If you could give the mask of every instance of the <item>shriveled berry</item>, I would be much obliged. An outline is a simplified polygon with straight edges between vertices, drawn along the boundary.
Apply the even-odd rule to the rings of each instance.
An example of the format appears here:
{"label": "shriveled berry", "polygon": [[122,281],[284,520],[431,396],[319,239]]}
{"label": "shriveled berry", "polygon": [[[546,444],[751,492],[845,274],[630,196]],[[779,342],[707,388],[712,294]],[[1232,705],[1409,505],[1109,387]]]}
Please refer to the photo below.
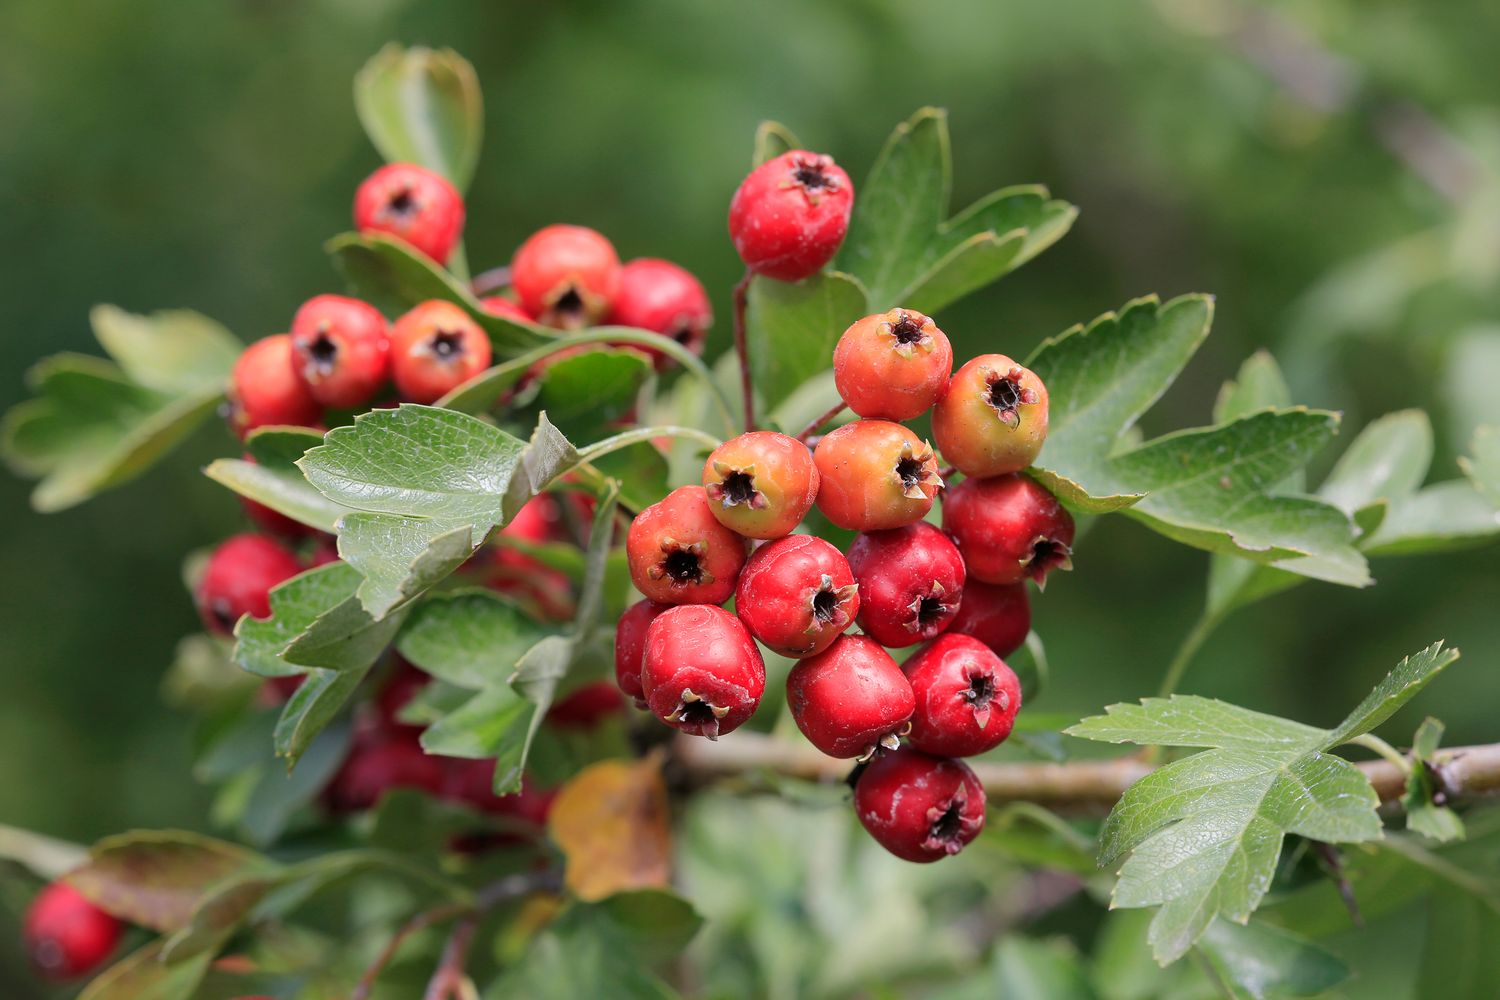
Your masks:
{"label": "shriveled berry", "polygon": [[661,604],[648,599],[636,602],[623,613],[617,625],[615,641],[615,676],[618,687],[627,696],[635,700],[639,707],[645,707],[645,696],[641,680],[647,630],[652,622],[673,605]]}
{"label": "shriveled berry", "polygon": [[943,485],[932,448],[903,425],[881,420],[861,420],[844,425],[825,435],[814,450],[814,460],[820,476],[817,506],[836,526],[857,531],[871,531],[895,528],[923,519]]}
{"label": "shriveled berry", "polygon": [[800,658],[819,654],[852,624],[860,608],[859,590],[846,560],[836,547],[821,539],[806,535],[792,535],[763,545],[750,556],[740,577],[735,598],[736,612],[753,637],[781,656]]}
{"label": "shriveled berry", "polygon": [[413,735],[379,735],[362,740],[357,739],[348,756],[324,792],[324,803],[334,814],[344,814],[366,810],[374,806],[387,791],[398,788],[416,789],[436,796],[443,791],[446,778],[444,759],[426,754]]}
{"label": "shriveled berry", "polygon": [[957,615],[965,585],[965,567],[957,547],[937,528],[923,521],[900,528],[863,534],[856,538],[849,551],[849,564],[858,583],[860,599],[859,624],[865,632],[886,647],[897,648],[914,645],[941,633]]}
{"label": "shriveled berry", "polygon": [[577,329],[595,324],[607,314],[619,292],[621,277],[621,265],[615,249],[609,240],[594,230],[580,226],[559,224],[543,228],[527,239],[515,253],[511,267],[512,286],[525,310],[546,325],[564,329]]}
{"label": "shriveled berry", "polygon": [[787,678],[787,703],[800,732],[820,751],[835,758],[866,758],[882,748],[894,750],[907,730],[915,702],[911,687],[896,661],[875,641],[862,635],[841,635],[825,651],[796,663]]}
{"label": "shriveled berry", "polygon": [[402,399],[419,403],[432,403],[489,366],[492,354],[491,344],[484,330],[459,305],[443,300],[431,300],[418,305],[397,319],[392,329],[390,343],[392,375]]}
{"label": "shriveled berry", "polygon": [[751,271],[780,281],[799,281],[819,271],[837,252],[847,232],[854,196],[853,186],[845,172],[829,156],[796,149],[773,158],[753,170],[739,186],[731,202],[727,226],[738,254]]}
{"label": "shriveled berry", "polygon": [[985,823],[985,793],[975,773],[962,762],[906,748],[878,757],[859,775],[853,800],[859,819],[871,836],[891,853],[902,859],[920,863],[931,862],[957,853],[980,833]]}
{"label": "shriveled berry", "polygon": [[912,747],[938,756],[966,757],[986,752],[1003,742],[1012,731],[1022,698],[1019,680],[1007,664],[977,638],[950,632],[939,636],[902,664],[917,700],[908,741]]}
{"label": "shriveled berry", "polygon": [[619,689],[607,680],[599,680],[581,685],[556,702],[548,712],[546,718],[547,724],[555,729],[591,730],[599,726],[606,719],[624,711],[625,703]]}
{"label": "shriveled berry", "polygon": [[[621,269],[619,290],[606,321],[610,324],[647,330],[672,339],[693,353],[701,356],[713,316],[710,301],[701,283],[690,272],[668,261],[650,258],[641,258],[625,263]],[[649,352],[658,371],[671,364],[670,358],[655,349],[636,347]]]}
{"label": "shriveled berry", "polygon": [[1071,548],[1076,533],[1073,518],[1051,493],[1030,477],[1018,473],[984,479],[967,479],[949,490],[943,501],[942,524],[962,553],[970,577],[991,584],[1015,583],[1029,577],[1041,587],[1053,569],[1072,569]]}
{"label": "shriveled berry", "polygon": [[723,443],[707,457],[701,478],[714,516],[725,526],[744,536],[759,539],[781,538],[793,532],[817,498],[820,475],[807,446],[787,435],[768,431],[751,431]]}
{"label": "shriveled berry", "polygon": [[721,604],[732,595],[748,552],[745,539],[720,523],[711,509],[706,491],[700,486],[682,486],[639,513],[633,521],[627,536],[627,553],[633,585],[645,596],[662,604]]}
{"label": "shriveled berry", "polygon": [[231,634],[238,620],[245,614],[262,619],[270,616],[269,591],[277,585],[299,574],[303,570],[294,554],[277,542],[264,536],[246,533],[233,536],[222,543],[213,552],[196,587],[195,600],[201,618],[207,630],[223,635]]}
{"label": "shriveled berry", "polygon": [[987,354],[971,359],[956,372],[934,408],[932,420],[934,439],[945,460],[969,477],[987,477],[1021,471],[1033,463],[1042,449],[1048,426],[1048,394],[1040,378],[1005,355]]}
{"label": "shriveled berry", "polygon": [[862,417],[901,421],[915,418],[929,410],[947,386],[952,369],[953,353],[947,336],[926,316],[913,310],[897,309],[856,320],[842,335],[833,354],[835,384],[840,396],[853,412]]}
{"label": "shriveled berry", "polygon": [[322,419],[322,408],[295,369],[293,347],[289,334],[277,334],[252,343],[243,351],[232,368],[229,391],[231,425],[242,437],[257,427],[275,425],[314,426]]}
{"label": "shriveled berry", "polygon": [[502,295],[491,295],[480,299],[480,305],[490,314],[507,319],[525,323],[534,323],[535,319],[517,301]]}
{"label": "shriveled berry", "polygon": [[380,233],[395,236],[440,264],[446,264],[462,233],[465,219],[465,206],[461,195],[453,185],[437,173],[410,163],[393,163],[376,170],[357,189],[354,204],[355,227],[362,233]]}
{"label": "shriveled berry", "polygon": [[1002,658],[1009,655],[1023,645],[1030,630],[1031,612],[1028,594],[1024,583],[990,584],[971,578],[966,581],[958,612],[949,625],[946,632],[968,635],[977,639]]}
{"label": "shriveled berry", "polygon": [[389,374],[389,347],[386,319],[372,306],[359,300],[335,295],[319,295],[303,304],[294,316],[290,333],[296,369],[313,397],[323,406],[342,409],[355,408],[366,404],[386,382]]}
{"label": "shriveled berry", "polygon": [[682,605],[662,613],[648,627],[642,673],[643,687],[650,710],[662,721],[684,733],[715,739],[737,728],[751,717],[760,702],[765,686],[765,667],[759,650],[736,616],[712,605]]}
{"label": "shriveled berry", "polygon": [[122,934],[122,925],[117,919],[94,904],[67,882],[58,881],[48,885],[33,899],[24,916],[22,934],[25,947],[33,967],[41,977],[55,982],[82,978],[102,966],[114,951]]}

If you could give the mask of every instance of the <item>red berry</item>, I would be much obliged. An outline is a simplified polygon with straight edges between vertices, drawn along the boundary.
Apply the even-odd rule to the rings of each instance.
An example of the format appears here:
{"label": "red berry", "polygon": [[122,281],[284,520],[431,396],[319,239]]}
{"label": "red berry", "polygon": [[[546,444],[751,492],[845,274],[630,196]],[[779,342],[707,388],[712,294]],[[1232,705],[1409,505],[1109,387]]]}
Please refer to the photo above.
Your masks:
{"label": "red berry", "polygon": [[727,224],[737,252],[750,271],[781,281],[799,281],[819,271],[836,254],[846,234],[855,193],[847,174],[828,156],[795,149],[756,167],[739,186],[731,202]]}
{"label": "red berry", "polygon": [[929,410],[948,384],[954,357],[947,337],[927,316],[911,310],[895,309],[888,312],[864,317],[849,327],[840,338],[833,355],[835,383],[840,396],[858,416],[898,421],[913,419]]}
{"label": "red berry", "polygon": [[431,403],[488,367],[493,350],[485,331],[459,305],[443,300],[430,300],[415,307],[397,320],[390,335],[392,375],[399,392],[404,399],[419,403]]}
{"label": "red berry", "polygon": [[990,584],[974,579],[967,579],[958,612],[949,625],[947,633],[969,635],[982,642],[998,656],[1005,657],[1021,647],[1030,631],[1031,613],[1028,594],[1024,583]]}
{"label": "red berry", "polygon": [[554,704],[546,716],[547,723],[556,729],[569,729],[590,730],[596,728],[606,719],[623,711],[625,707],[620,691],[614,684],[601,680],[582,685]]}
{"label": "red berry", "polygon": [[932,448],[903,425],[881,420],[859,420],[836,429],[823,437],[813,453],[820,480],[816,504],[826,517],[837,526],[855,531],[872,531],[898,527],[918,521],[926,515],[943,485]]}
{"label": "red berry", "polygon": [[324,406],[341,409],[355,408],[367,403],[386,382],[389,372],[387,324],[384,317],[373,307],[359,300],[335,295],[321,295],[307,301],[294,316],[291,331],[295,367],[314,399]]}
{"label": "red berry", "polygon": [[340,814],[362,811],[373,807],[388,790],[399,788],[413,789],[437,795],[444,790],[446,777],[445,759],[426,754],[417,742],[415,735],[379,735],[356,741],[349,755],[324,792],[324,801],[332,812]]}
{"label": "red berry", "polygon": [[915,703],[913,692],[898,663],[877,643],[866,636],[841,635],[825,651],[796,663],[787,678],[787,702],[799,730],[819,751],[836,758],[866,757],[881,748],[895,749],[907,728]]}
{"label": "red berry", "polygon": [[658,718],[682,732],[714,739],[739,727],[752,716],[765,690],[765,668],[759,649],[736,617],[723,609],[709,605],[683,605],[665,611],[648,627],[641,679],[649,708]]}
{"label": "red berry", "polygon": [[233,367],[228,393],[231,405],[231,424],[241,437],[257,427],[275,425],[314,426],[321,420],[322,410],[307,385],[295,371],[291,338],[286,334],[277,334],[252,343],[243,351]]}
{"label": "red berry", "polygon": [[117,919],[95,905],[69,884],[60,881],[49,884],[36,896],[26,911],[23,922],[23,940],[34,969],[45,979],[59,981],[81,978],[103,965],[115,949],[121,936],[123,926]]}
{"label": "red berry", "polygon": [[242,615],[263,619],[270,615],[269,592],[273,587],[301,573],[302,568],[294,554],[270,538],[252,534],[238,534],[224,541],[212,553],[196,588],[195,599],[202,622],[212,632],[229,635]]}
{"label": "red berry", "polygon": [[1042,586],[1053,569],[1072,569],[1071,548],[1075,533],[1074,520],[1053,495],[1031,478],[1017,473],[985,479],[967,479],[949,490],[943,501],[942,522],[963,555],[969,576],[987,583],[1015,583],[1029,577]]}
{"label": "red berry", "polygon": [[975,773],[962,762],[906,748],[877,758],[858,777],[853,800],[859,819],[874,839],[898,858],[919,863],[931,862],[959,852],[981,832],[985,819],[985,793]]}
{"label": "red berry", "polygon": [[361,233],[383,233],[397,237],[440,264],[445,264],[461,236],[465,219],[465,208],[461,194],[442,176],[414,164],[394,163],[377,169],[357,189],[354,205],[354,224]]}
{"label": "red berry", "polygon": [[526,240],[514,255],[511,267],[512,286],[523,308],[545,325],[566,329],[576,329],[593,325],[607,314],[620,289],[621,265],[615,249],[608,239],[592,229],[573,225],[553,225],[541,229]]}
{"label": "red berry", "polygon": [[938,637],[907,660],[902,666],[917,699],[908,744],[930,754],[957,757],[973,756],[996,747],[1010,735],[1021,704],[1021,686],[1014,672],[988,647],[973,637],[949,632]]}
{"label": "red berry", "polygon": [[795,658],[811,656],[824,651],[854,620],[860,608],[858,589],[846,559],[835,547],[824,540],[806,535],[793,535],[763,545],[750,556],[739,579],[735,600],[736,610],[743,624],[755,638],[779,655]]}
{"label": "red berry", "polygon": [[[621,268],[619,290],[607,319],[610,324],[642,329],[660,334],[674,340],[695,354],[702,355],[708,330],[712,323],[712,310],[707,294],[698,279],[681,267],[665,260],[643,258],[629,261]],[[658,370],[670,365],[670,358],[655,349],[629,345],[650,353]]]}
{"label": "red berry", "polygon": [[[532,555],[504,544],[496,544],[493,549],[493,576],[486,582],[496,591],[518,597],[533,606],[538,613],[551,620],[560,620],[570,617],[574,609],[571,584],[566,574],[544,564]],[[543,494],[526,502],[500,532],[500,536],[536,546],[561,538],[562,522],[561,513],[554,496]]]}
{"label": "red berry", "polygon": [[747,554],[747,541],[716,520],[703,486],[682,486],[639,513],[632,523],[627,536],[627,552],[633,585],[646,597],[663,604],[721,604],[732,595]]}
{"label": "red berry", "polygon": [[480,299],[480,305],[489,313],[496,316],[525,323],[535,323],[534,318],[515,301],[502,295],[492,295]]}
{"label": "red berry", "polygon": [[617,625],[615,643],[615,676],[618,687],[625,695],[634,699],[640,707],[645,707],[645,696],[641,679],[647,631],[652,622],[673,605],[660,604],[650,600],[640,600],[624,612]]}
{"label": "red berry", "polygon": [[849,564],[858,583],[860,599],[859,623],[864,632],[886,647],[897,648],[914,645],[941,633],[957,614],[965,584],[965,566],[957,548],[939,529],[925,522],[918,522],[901,528],[858,535],[849,551]]}
{"label": "red berry", "polygon": [[717,447],[706,460],[701,478],[714,516],[725,526],[746,537],[761,539],[779,538],[790,534],[800,523],[818,495],[819,473],[807,446],[784,434],[766,431],[753,431],[734,438]]}
{"label": "red berry", "polygon": [[971,359],[954,374],[945,392],[938,399],[932,417],[934,439],[945,460],[969,477],[987,477],[1020,471],[1033,463],[1042,449],[1048,426],[1048,397],[1046,387],[1034,373],[1001,354],[987,354]]}
{"label": "red berry", "polygon": [[464,803],[489,814],[507,817],[528,830],[538,832],[544,827],[556,790],[541,788],[529,773],[523,773],[520,791],[504,796],[497,796],[494,791],[495,760],[491,759],[435,758],[441,761],[446,772],[440,795],[446,800]]}

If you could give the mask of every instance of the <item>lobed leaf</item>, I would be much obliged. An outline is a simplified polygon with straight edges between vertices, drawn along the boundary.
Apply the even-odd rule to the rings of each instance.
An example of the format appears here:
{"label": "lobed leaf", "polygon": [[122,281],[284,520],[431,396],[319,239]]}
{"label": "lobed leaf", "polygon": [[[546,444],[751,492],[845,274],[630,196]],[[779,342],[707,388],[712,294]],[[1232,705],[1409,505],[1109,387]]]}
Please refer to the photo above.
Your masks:
{"label": "lobed leaf", "polygon": [[1287,930],[1257,921],[1241,925],[1222,920],[1212,922],[1197,945],[1219,976],[1255,1000],[1283,996],[1309,997],[1322,995],[1349,980],[1353,972],[1338,956],[1304,937]]}
{"label": "lobed leaf", "polygon": [[1458,649],[1445,649],[1440,641],[1403,659],[1330,734],[1325,746],[1338,746],[1374,729],[1393,715],[1443,670],[1459,658]]}
{"label": "lobed leaf", "polygon": [[516,606],[490,590],[461,590],[432,595],[414,607],[396,643],[401,655],[435,678],[473,690],[509,682],[522,655],[544,636],[545,630]]}
{"label": "lobed leaf", "polygon": [[323,435],[305,429],[286,427],[266,427],[252,432],[247,441],[248,450],[255,461],[236,459],[217,459],[205,469],[205,475],[244,497],[262,504],[301,523],[325,532],[334,533],[339,516],[349,512],[348,508],[329,499],[314,488],[295,464],[307,451],[323,442]]}
{"label": "lobed leaf", "polygon": [[205,389],[221,391],[244,346],[218,322],[190,310],[160,311],[147,316],[128,313],[114,305],[96,305],[89,314],[95,337],[131,380],[142,387],[169,394],[194,393]]}
{"label": "lobed leaf", "polygon": [[1472,456],[1459,457],[1459,464],[1476,489],[1492,507],[1500,511],[1500,428],[1489,426],[1480,426],[1475,432],[1471,446]]}

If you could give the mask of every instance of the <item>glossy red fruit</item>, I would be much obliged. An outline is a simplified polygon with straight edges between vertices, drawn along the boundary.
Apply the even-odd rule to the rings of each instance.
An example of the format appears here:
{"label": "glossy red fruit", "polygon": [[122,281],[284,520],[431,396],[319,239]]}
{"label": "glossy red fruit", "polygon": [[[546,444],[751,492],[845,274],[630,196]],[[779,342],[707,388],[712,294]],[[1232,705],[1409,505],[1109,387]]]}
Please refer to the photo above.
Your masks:
{"label": "glossy red fruit", "polygon": [[418,403],[432,403],[489,366],[492,354],[491,342],[484,331],[459,305],[443,300],[431,300],[417,306],[399,318],[393,326],[390,338],[392,376],[402,399]]}
{"label": "glossy red fruit", "polygon": [[682,732],[714,739],[739,727],[753,715],[765,690],[765,668],[759,649],[736,617],[723,609],[709,605],[686,605],[668,609],[648,627],[641,679],[649,708],[659,719]]}
{"label": "glossy red fruit", "polygon": [[823,437],[813,453],[820,478],[816,506],[837,526],[856,531],[872,531],[895,528],[923,519],[943,485],[932,448],[903,425],[881,420],[859,420],[836,429]]}
{"label": "glossy red fruit", "polygon": [[409,163],[393,163],[376,170],[357,189],[354,204],[354,223],[360,233],[382,233],[397,237],[440,264],[446,264],[462,233],[465,219],[465,206],[461,195],[445,178],[427,169]]}
{"label": "glossy red fruit", "polygon": [[596,324],[608,313],[619,291],[622,269],[617,253],[609,240],[595,230],[575,225],[551,225],[540,230],[527,239],[515,253],[511,266],[512,287],[525,310],[546,325],[564,329],[576,329]]}
{"label": "glossy red fruit", "polygon": [[811,453],[804,444],[785,434],[766,431],[754,431],[737,436],[716,448],[707,458],[701,476],[713,515],[724,525],[739,534],[756,539],[780,538],[793,532],[817,498],[820,477]]}
{"label": "glossy red fruit", "polygon": [[1071,548],[1076,530],[1072,517],[1049,491],[1026,475],[1014,474],[984,479],[967,479],[949,490],[943,501],[942,524],[962,553],[970,577],[989,583],[1015,583],[1029,577],[1041,587],[1052,569],[1072,569]]}
{"label": "glossy red fruit", "polygon": [[735,596],[736,612],[753,637],[779,655],[800,659],[820,653],[852,624],[859,610],[859,593],[849,566],[839,549],[823,540],[809,535],[794,535],[762,545],[750,556],[740,577]]}
{"label": "glossy red fruit", "polygon": [[996,747],[1010,735],[1023,698],[1018,678],[1006,663],[977,638],[951,632],[939,636],[902,664],[917,701],[907,742],[911,747],[936,755],[956,757],[974,756]]}
{"label": "glossy red fruit", "polygon": [[645,650],[646,635],[651,623],[673,605],[661,604],[648,599],[638,601],[625,611],[617,624],[615,642],[615,671],[616,683],[621,691],[636,702],[638,707],[645,707],[645,695],[641,679]]}
{"label": "glossy red fruit", "polygon": [[1033,463],[1042,449],[1048,426],[1048,393],[1043,383],[1034,373],[1001,354],[987,354],[971,359],[955,373],[934,408],[932,420],[934,439],[945,460],[969,477],[988,477],[1020,471]]}
{"label": "glossy red fruit", "polygon": [[859,623],[864,632],[886,647],[899,648],[914,645],[940,634],[957,614],[964,590],[966,575],[960,552],[942,531],[927,522],[918,522],[901,528],[858,535],[849,551],[849,564],[858,584],[860,599]]}
{"label": "glossy red fruit", "polygon": [[853,800],[859,819],[871,836],[891,853],[905,860],[921,863],[931,862],[957,853],[980,833],[985,823],[985,793],[975,773],[961,761],[932,756],[913,749],[906,748],[877,758],[859,775]]}
{"label": "glossy red fruit", "polygon": [[322,419],[322,408],[295,369],[291,338],[286,334],[277,334],[260,340],[246,347],[233,367],[228,391],[231,426],[242,437],[257,427],[275,425],[314,426]]}
{"label": "glossy red fruit", "polygon": [[646,597],[663,604],[721,604],[732,595],[748,552],[746,540],[719,522],[711,510],[706,492],[702,486],[682,486],[639,513],[633,521],[627,536],[627,552],[633,585]]}
{"label": "glossy red fruit", "polygon": [[294,553],[272,539],[256,534],[238,534],[224,541],[212,553],[196,588],[195,601],[201,618],[207,630],[223,635],[232,634],[236,623],[244,614],[263,619],[270,615],[269,590],[303,571]]}
{"label": "glossy red fruit", "polygon": [[614,684],[602,680],[585,684],[575,689],[553,705],[546,717],[547,724],[557,729],[591,730],[602,724],[607,718],[622,713],[626,706],[620,691]]}
{"label": "glossy red fruit", "polygon": [[[672,339],[693,353],[701,356],[713,317],[710,301],[701,283],[689,272],[675,264],[661,259],[643,258],[629,261],[621,268],[619,289],[607,319],[609,324],[648,330]],[[655,349],[629,345],[650,354],[658,371],[670,365],[671,359]]]}
{"label": "glossy red fruit", "polygon": [[535,319],[517,302],[503,295],[491,295],[480,299],[480,305],[490,314],[519,322],[534,323]]}
{"label": "glossy red fruit", "polygon": [[444,790],[446,777],[445,758],[425,754],[413,735],[404,733],[397,735],[377,735],[362,741],[357,738],[348,756],[324,792],[324,801],[334,814],[344,814],[366,810],[374,806],[387,791],[398,788],[412,789],[438,795]]}
{"label": "glossy red fruit", "polygon": [[840,338],[833,355],[835,382],[839,395],[854,413],[862,417],[901,421],[916,418],[930,409],[948,384],[954,358],[949,340],[930,318],[913,310],[898,309],[865,317],[852,324]]}
{"label": "glossy red fruit", "polygon": [[854,196],[853,186],[845,172],[828,156],[795,149],[756,167],[739,186],[731,202],[727,224],[737,252],[750,271],[780,281],[799,281],[819,271],[837,252],[847,232]]}
{"label": "glossy red fruit", "polygon": [[948,626],[947,632],[968,635],[977,639],[1002,658],[1009,655],[1023,645],[1030,630],[1031,612],[1028,594],[1024,583],[990,584],[972,578],[967,580],[958,612]]}
{"label": "glossy red fruit", "polygon": [[821,653],[798,662],[787,677],[787,704],[800,731],[820,751],[835,758],[865,758],[881,748],[895,750],[907,728],[915,703],[911,687],[896,661],[875,641],[865,636],[843,635]]}
{"label": "glossy red fruit", "polygon": [[59,881],[44,887],[27,908],[23,921],[23,941],[33,966],[40,976],[48,980],[63,981],[84,977],[103,965],[114,951],[122,934],[122,925],[117,919],[95,905],[69,884]]}
{"label": "glossy red fruit", "polygon": [[339,409],[351,409],[365,405],[387,381],[389,373],[387,322],[380,312],[368,304],[357,299],[325,294],[310,299],[299,308],[293,319],[290,335],[293,347],[294,367],[316,401],[323,406]]}

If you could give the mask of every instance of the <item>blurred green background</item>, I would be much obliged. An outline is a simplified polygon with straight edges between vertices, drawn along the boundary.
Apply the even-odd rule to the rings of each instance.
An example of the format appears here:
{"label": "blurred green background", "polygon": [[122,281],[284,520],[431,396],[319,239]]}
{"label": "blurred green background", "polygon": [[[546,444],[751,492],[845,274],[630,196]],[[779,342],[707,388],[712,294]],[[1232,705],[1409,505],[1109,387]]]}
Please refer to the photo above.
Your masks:
{"label": "blurred green background", "polygon": [[[948,107],[954,136],[955,208],[1005,183],[1042,182],[1083,210],[1070,236],[1016,274],[938,316],[962,355],[993,349],[1023,357],[1040,339],[1145,293],[1216,292],[1216,331],[1178,384],[1144,422],[1149,434],[1205,422],[1217,388],[1254,349],[1269,348],[1285,366],[1299,402],[1345,410],[1345,439],[1373,416],[1412,405],[1430,410],[1438,435],[1434,477],[1451,478],[1476,420],[1500,421],[1500,128],[1493,60],[1500,6],[1480,0],[1421,6],[1393,0],[1329,0],[1248,8],[1219,0],[997,2],[984,0],[713,4],[692,1],[419,4],[415,0],[11,1],[0,7],[0,212],[7,263],[1,271],[0,408],[24,399],[23,372],[38,356],[68,349],[97,353],[85,320],[92,303],[200,309],[248,339],[283,330],[301,299],[339,287],[320,243],[348,226],[353,187],[378,161],[353,117],[350,77],[386,40],[455,46],[476,64],[485,90],[487,143],[469,205],[468,255],[477,270],[503,262],[527,233],[554,220],[592,224],[615,240],[623,256],[656,255],[689,263],[712,289],[722,317],[738,267],[722,221],[760,119],[778,118],[861,178],[893,124],[924,103]],[[196,623],[178,574],[183,555],[241,526],[236,502],[196,470],[234,445],[217,425],[144,479],[59,516],[31,514],[25,482],[0,477],[0,625],[7,690],[0,702],[0,821],[82,841],[135,825],[202,827],[208,797],[187,775],[188,720],[160,707],[159,682],[177,639]],[[1377,562],[1378,586],[1359,594],[1314,583],[1235,617],[1201,653],[1184,687],[1321,724],[1332,722],[1401,656],[1441,637],[1465,649],[1466,659],[1416,707],[1445,717],[1451,742],[1500,739],[1499,583],[1495,550]],[[1207,557],[1113,518],[1088,535],[1074,573],[1058,578],[1035,607],[1055,675],[1038,708],[1076,713],[1149,692],[1200,604]],[[15,960],[13,934],[1,933],[0,983]],[[728,340],[721,321],[710,354]]]}

